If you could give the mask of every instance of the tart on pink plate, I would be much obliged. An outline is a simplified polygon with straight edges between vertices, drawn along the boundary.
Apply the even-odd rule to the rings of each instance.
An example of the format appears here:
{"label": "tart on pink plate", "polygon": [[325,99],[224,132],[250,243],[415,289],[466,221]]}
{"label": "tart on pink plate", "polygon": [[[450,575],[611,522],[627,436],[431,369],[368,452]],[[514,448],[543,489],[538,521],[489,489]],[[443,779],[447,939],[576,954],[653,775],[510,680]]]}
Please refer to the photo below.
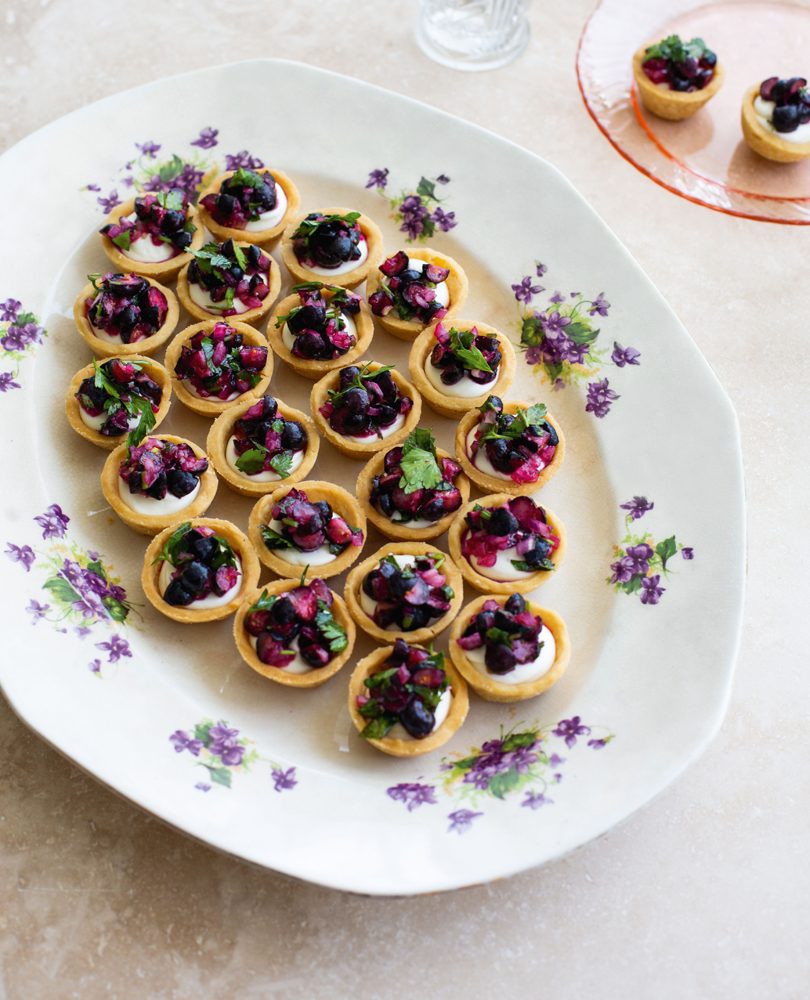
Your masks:
{"label": "tart on pink plate", "polygon": [[197,215],[197,210],[191,205],[185,192],[178,188],[165,192],[145,193],[116,206],[100,231],[103,249],[114,265],[119,269],[153,277],[172,278],[191,259],[189,251],[198,249],[203,245],[204,232]]}
{"label": "tart on pink plate", "polygon": [[480,596],[464,608],[452,626],[449,639],[449,651],[452,661],[467,682],[480,697],[493,702],[517,702],[540,695],[558,681],[570,662],[571,646],[567,628],[562,618],[551,610],[538,606],[516,592],[506,596]]}
{"label": "tart on pink plate", "polygon": [[201,221],[217,240],[235,239],[258,244],[268,243],[278,237],[299,208],[300,198],[298,190],[291,178],[279,170],[266,168],[249,169],[242,167],[220,174],[200,196],[199,209]]}
{"label": "tart on pink plate", "polygon": [[136,354],[151,355],[160,349],[174,332],[179,316],[178,302],[173,292],[151,278],[132,273],[121,273],[89,274],[89,282],[81,291],[74,304],[74,318],[77,329],[95,354],[101,357]]}
{"label": "tart on pink plate", "polygon": [[204,416],[217,416],[226,408],[248,394],[262,393],[269,384],[273,368],[273,356],[263,335],[251,326],[236,321],[210,320],[187,327],[173,339],[166,352],[165,361],[177,399],[186,407]]}
{"label": "tart on pink plate", "polygon": [[353,288],[363,282],[382,259],[382,238],[379,228],[371,219],[359,212],[343,208],[329,208],[314,212],[291,223],[284,232],[282,240],[282,259],[295,281],[304,282],[325,280],[334,285]]}
{"label": "tart on pink plate", "polygon": [[220,243],[209,243],[192,253],[193,258],[178,274],[177,293],[181,303],[189,314],[200,321],[232,317],[246,323],[256,323],[269,312],[280,291],[281,281],[279,267],[271,257],[256,245],[228,239]]}
{"label": "tart on pink plate", "polygon": [[105,361],[94,361],[76,373],[71,381],[66,401],[66,415],[72,428],[85,439],[98,446],[109,450],[115,448],[129,432],[137,431],[142,437],[158,426],[168,413],[171,397],[171,380],[164,366],[148,358],[138,355],[130,355],[125,358],[112,358]]}
{"label": "tart on pink plate", "polygon": [[447,530],[460,507],[468,501],[470,485],[458,462],[436,446],[433,434],[427,427],[416,427],[402,444],[374,456],[361,472],[357,482],[356,495],[369,519],[386,537],[405,540],[425,540],[437,537]]}
{"label": "tart on pink plate", "polygon": [[644,106],[655,115],[670,120],[683,120],[695,114],[717,93],[723,83],[724,71],[715,54],[700,37],[685,42],[675,33],[653,44],[641,46],[633,56],[633,74],[638,92]]}
{"label": "tart on pink plate", "polygon": [[468,282],[465,272],[455,260],[429,248],[419,248],[400,250],[383,261],[378,268],[369,275],[367,283],[367,297],[372,312],[386,331],[402,340],[412,340],[426,327],[459,310],[467,299]]}
{"label": "tart on pink plate", "polygon": [[376,749],[393,756],[406,757],[422,755],[442,746],[450,740],[466,719],[469,703],[465,680],[441,652],[412,645],[401,638],[392,644],[375,650],[357,664],[349,683],[349,711],[353,722],[361,737]]}
{"label": "tart on pink plate", "polygon": [[557,473],[565,455],[565,439],[561,429],[543,404],[504,403],[498,396],[490,396],[479,408],[472,410],[461,419],[456,432],[455,443],[456,456],[464,471],[481,490],[519,494],[542,487]]}
{"label": "tart on pink plate", "polygon": [[566,539],[563,525],[551,512],[539,505],[530,497],[501,493],[486,496],[466,504],[449,529],[448,542],[451,555],[467,581],[480,591],[491,594],[528,592],[544,583],[561,564],[565,551]]}
{"label": "tart on pink plate", "polygon": [[317,577],[307,581],[302,577],[299,581],[288,579],[276,580],[248,594],[238,610],[234,623],[234,637],[238,651],[246,663],[265,678],[288,687],[313,688],[322,685],[337,673],[349,660],[355,643],[356,627],[341,597],[332,591],[323,579]]}
{"label": "tart on pink plate", "polygon": [[805,78],[787,78],[771,77],[747,89],[743,99],[741,117],[743,135],[748,146],[756,153],[774,162],[785,163],[797,162],[810,157],[810,91]]}
{"label": "tart on pink plate", "polygon": [[331,286],[316,281],[293,286],[292,293],[277,304],[269,321],[267,335],[273,351],[295,371],[306,378],[318,380],[331,370],[354,361],[365,352],[372,340],[374,328],[369,308],[361,297],[339,286]]}

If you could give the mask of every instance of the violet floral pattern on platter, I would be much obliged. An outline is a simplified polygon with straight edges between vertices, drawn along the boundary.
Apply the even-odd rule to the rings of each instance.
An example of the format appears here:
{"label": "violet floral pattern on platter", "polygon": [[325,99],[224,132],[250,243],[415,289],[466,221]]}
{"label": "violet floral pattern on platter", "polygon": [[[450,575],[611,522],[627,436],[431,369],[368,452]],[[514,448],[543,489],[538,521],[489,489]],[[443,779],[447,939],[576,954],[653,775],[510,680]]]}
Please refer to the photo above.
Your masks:
{"label": "violet floral pattern on platter", "polygon": [[69,536],[70,517],[59,504],[54,503],[33,518],[42,540],[34,544],[6,541],[4,555],[27,575],[33,572],[40,580],[38,597],[30,597],[25,610],[33,627],[47,622],[59,633],[83,640],[104,628],[114,630],[110,636],[94,644],[97,652],[87,667],[96,677],[101,677],[105,668],[133,657],[129,642],[117,630],[126,624],[133,608],[123,584],[99,552],[83,548]]}
{"label": "violet floral pattern on platter", "polygon": [[[218,166],[207,153],[219,144],[219,130],[211,125],[200,129],[199,134],[189,141],[190,151],[182,155],[175,152],[167,153],[160,144],[150,140],[134,143],[137,154],[126,162],[119,170],[111,188],[102,194],[101,184],[89,182],[81,189],[95,195],[100,210],[106,214],[124,201],[136,195],[152,192],[163,192],[175,189],[182,190],[192,204],[196,204],[200,193],[217,172]],[[225,170],[235,170],[241,167],[253,170],[263,167],[265,162],[245,150],[224,155]]]}
{"label": "violet floral pattern on platter", "polygon": [[510,287],[517,303],[520,346],[525,360],[539,376],[550,383],[553,389],[559,390],[573,384],[586,384],[585,410],[600,419],[607,416],[614,402],[620,398],[603,370],[609,365],[621,369],[640,366],[641,352],[614,340],[612,349],[599,345],[600,328],[597,317],[607,318],[611,305],[602,291],[592,298],[577,291],[566,293],[556,289],[551,295],[539,280],[544,278],[548,269],[545,264],[535,261],[534,274],[526,275]]}
{"label": "violet floral pattern on platter", "polygon": [[33,312],[23,309],[22,302],[9,296],[4,302],[0,302],[0,394],[22,387],[19,380],[21,364],[30,357],[48,334]]}
{"label": "violet floral pattern on platter", "polygon": [[396,196],[392,197],[386,193],[390,172],[388,168],[378,168],[370,171],[365,188],[374,188],[386,201],[390,208],[390,215],[405,235],[406,242],[424,241],[433,236],[437,231],[448,232],[458,224],[453,211],[448,212],[442,206],[444,199],[437,194],[437,190],[450,183],[450,178],[442,173],[434,178],[421,177],[414,191],[404,189]]}
{"label": "violet floral pattern on platter", "polygon": [[533,811],[554,802],[549,790],[563,781],[563,771],[569,752],[578,746],[600,751],[613,741],[615,735],[605,728],[585,724],[579,715],[549,726],[533,725],[501,732],[497,738],[486,741],[465,756],[458,755],[442,759],[437,779],[397,784],[387,788],[388,797],[412,812],[426,805],[439,805],[439,792],[460,807],[447,814],[448,832],[465,833],[472,828],[476,820],[485,814],[481,806],[492,800],[519,799],[520,805]]}
{"label": "violet floral pattern on platter", "polygon": [[614,561],[610,564],[611,574],[606,581],[616,590],[629,595],[636,594],[644,605],[657,605],[667,589],[660,584],[672,573],[671,560],[678,555],[685,561],[693,561],[694,549],[679,542],[674,534],[658,542],[651,532],[640,532],[633,528],[634,523],[653,510],[655,505],[643,496],[635,496],[619,506],[625,513],[626,535],[613,550]]}
{"label": "violet floral pattern on platter", "polygon": [[296,767],[287,767],[259,754],[253,741],[241,736],[239,729],[231,727],[223,720],[216,721],[208,719],[197,723],[191,730],[177,730],[169,736],[169,740],[176,753],[188,752],[206,772],[205,778],[194,785],[195,789],[206,793],[215,785],[231,789],[234,774],[248,773],[256,764],[263,763],[269,765],[269,779],[273,790],[280,793],[294,788],[298,783]]}

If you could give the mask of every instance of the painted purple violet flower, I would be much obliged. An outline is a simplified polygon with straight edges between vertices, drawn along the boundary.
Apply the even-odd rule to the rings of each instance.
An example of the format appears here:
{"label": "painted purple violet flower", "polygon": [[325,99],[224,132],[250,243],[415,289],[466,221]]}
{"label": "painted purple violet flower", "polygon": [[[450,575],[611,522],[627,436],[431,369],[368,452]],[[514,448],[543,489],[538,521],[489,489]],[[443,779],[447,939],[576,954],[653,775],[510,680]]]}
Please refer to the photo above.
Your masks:
{"label": "painted purple violet flower", "polygon": [[465,809],[461,809],[448,814],[447,818],[451,821],[447,832],[456,832],[460,834],[467,832],[471,827],[473,820],[483,815],[483,813]]}
{"label": "painted purple violet flower", "polygon": [[200,752],[203,748],[202,741],[192,738],[186,731],[176,730],[169,738],[177,754],[187,749],[195,757],[199,756]]}
{"label": "painted purple violet flower", "polygon": [[516,300],[527,304],[530,303],[534,295],[538,294],[544,290],[542,285],[532,285],[532,276],[524,276],[518,284],[511,285]]}
{"label": "painted purple violet flower", "polygon": [[632,499],[620,505],[620,509],[627,511],[631,520],[637,520],[643,517],[647,513],[654,509],[654,502],[648,501],[646,497],[640,496],[634,496]]}
{"label": "painted purple violet flower", "polygon": [[615,562],[611,563],[610,567],[612,571],[612,575],[609,581],[613,584],[620,583],[627,583],[632,579],[635,574],[635,561],[630,557],[625,555]]}
{"label": "painted purple violet flower", "polygon": [[296,767],[291,767],[285,771],[280,768],[273,768],[271,774],[274,783],[273,786],[275,791],[278,792],[294,788],[298,782],[296,778]]}
{"label": "painted purple violet flower", "polygon": [[88,627],[83,625],[74,626],[74,632],[78,638],[83,639],[92,633],[92,629]]}
{"label": "painted purple violet flower", "polygon": [[587,746],[595,750],[600,750],[607,746],[610,741],[610,737],[604,737],[602,738],[596,738],[588,740]]}
{"label": "painted purple violet flower", "polygon": [[387,788],[387,794],[392,800],[401,802],[406,805],[408,812],[412,811],[424,804],[437,804],[435,796],[435,788],[431,785],[416,783],[401,783]]}
{"label": "painted purple violet flower", "polygon": [[219,756],[223,764],[227,766],[237,766],[241,763],[246,749],[237,742],[240,730],[229,728],[221,719],[217,724],[211,727],[208,734],[210,741],[208,748],[212,755]]}
{"label": "painted purple violet flower", "polygon": [[565,334],[565,327],[571,324],[572,320],[570,316],[562,316],[559,311],[555,311],[544,318],[543,326],[546,337],[554,339]]}
{"label": "painted purple violet flower", "polygon": [[565,301],[565,297],[558,289],[550,298],[550,302],[554,304],[559,304]]}
{"label": "painted purple violet flower", "polygon": [[13,561],[22,564],[26,571],[29,572],[36,559],[36,555],[31,547],[27,545],[18,546],[8,541],[5,551],[6,556]]}
{"label": "painted purple violet flower", "polygon": [[247,150],[242,150],[234,154],[226,154],[226,169],[230,171],[242,168],[249,170],[255,170],[264,167],[264,163],[260,158],[252,156]]}
{"label": "painted purple violet flower", "polygon": [[63,538],[66,533],[67,528],[70,518],[62,510],[58,504],[51,504],[44,513],[33,518],[33,519],[42,529],[42,538],[46,540],[50,538]]}
{"label": "painted purple violet flower", "polygon": [[602,418],[607,415],[614,401],[621,397],[609,388],[609,381],[606,377],[604,380],[589,383],[587,389],[586,412],[592,412],[597,418]]}
{"label": "painted purple violet flower", "polygon": [[191,142],[191,145],[206,150],[216,146],[218,142],[217,138],[219,129],[211,127],[204,127],[200,132],[197,138]]}
{"label": "painted purple violet flower", "polygon": [[104,211],[109,213],[115,207],[120,204],[120,199],[117,190],[112,190],[106,198],[101,196],[96,199],[98,203]]}
{"label": "painted purple violet flower", "polygon": [[600,292],[596,298],[591,304],[588,310],[590,316],[598,314],[604,317],[608,315],[608,311],[610,307],[610,303],[604,298],[604,293]]}
{"label": "painted purple violet flower", "polygon": [[546,265],[540,262],[536,262],[536,269],[535,267],[537,277],[543,277],[548,269]]}
{"label": "painted purple violet flower", "polygon": [[543,792],[534,792],[529,789],[526,793],[526,798],[521,802],[521,806],[535,810],[546,804],[553,804],[553,800],[547,798]]}
{"label": "painted purple violet flower", "polygon": [[99,184],[93,183],[88,183],[83,189],[92,192],[100,192],[101,188]]}
{"label": "painted purple violet flower", "polygon": [[369,174],[365,188],[375,188],[383,191],[387,185],[389,172],[389,168],[380,168],[372,170]]}
{"label": "painted purple violet flower", "polygon": [[633,572],[635,575],[646,574],[649,567],[649,561],[653,555],[653,550],[651,546],[645,543],[640,543],[639,545],[633,546],[627,546],[626,551],[627,557],[632,560]]}
{"label": "painted purple violet flower", "polygon": [[205,782],[199,782],[195,784],[194,789],[202,791],[200,792],[206,793],[210,791],[212,787],[211,783]]}
{"label": "painted purple violet flower", "polygon": [[614,347],[611,356],[611,360],[617,367],[622,368],[628,365],[639,365],[640,352],[632,347],[623,348],[618,342],[614,342]]}
{"label": "painted purple violet flower", "polygon": [[681,552],[682,558],[685,560],[689,561],[693,560],[694,556],[694,549],[691,547],[684,547]]}
{"label": "painted purple violet flower", "polygon": [[19,311],[22,307],[22,303],[18,300],[9,297],[5,302],[0,303],[0,321],[9,322],[13,322],[17,317]]}
{"label": "painted purple violet flower", "polygon": [[128,641],[116,634],[113,634],[108,642],[95,643],[97,649],[103,650],[107,652],[107,658],[109,663],[113,663],[117,662],[123,657],[132,657],[132,653]]}
{"label": "painted purple violet flower", "polygon": [[100,659],[96,658],[88,663],[88,668],[94,675],[100,676],[102,668],[102,664]]}
{"label": "painted purple violet flower", "polygon": [[641,586],[640,599],[642,604],[651,605],[655,605],[659,603],[660,598],[666,589],[658,586],[660,579],[660,574],[641,580]]}
{"label": "painted purple violet flower", "polygon": [[161,148],[161,144],[157,144],[150,140],[148,140],[141,144],[136,143],[135,146],[141,153],[143,155],[151,159],[154,159],[157,153]]}
{"label": "painted purple violet flower", "polygon": [[436,182],[444,185],[450,183],[450,178],[442,173],[436,178]]}
{"label": "painted purple violet flower", "polygon": [[582,724],[581,717],[577,715],[567,720],[561,720],[552,732],[555,736],[564,738],[566,744],[569,749],[575,745],[579,736],[589,735],[591,731],[590,727]]}
{"label": "painted purple violet flower", "polygon": [[433,212],[431,216],[432,221],[439,227],[442,232],[447,232],[454,228],[457,224],[455,217],[455,212],[445,212],[441,207],[437,207]]}
{"label": "painted purple violet flower", "polygon": [[46,617],[50,608],[50,604],[44,604],[32,599],[27,606],[26,611],[32,616],[32,624],[36,624],[40,620]]}

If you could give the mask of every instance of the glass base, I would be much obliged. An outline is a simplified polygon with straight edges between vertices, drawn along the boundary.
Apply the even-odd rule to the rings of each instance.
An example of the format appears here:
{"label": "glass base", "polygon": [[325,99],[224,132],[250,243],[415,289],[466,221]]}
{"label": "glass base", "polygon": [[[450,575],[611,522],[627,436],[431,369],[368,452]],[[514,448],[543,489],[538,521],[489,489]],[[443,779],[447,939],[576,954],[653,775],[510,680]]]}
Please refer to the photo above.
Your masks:
{"label": "glass base", "polygon": [[420,48],[428,57],[445,66],[462,71],[480,71],[499,68],[515,60],[526,48],[530,34],[528,21],[523,17],[516,21],[510,34],[506,38],[500,37],[496,46],[487,45],[486,34],[477,34],[474,23],[454,26],[449,20],[446,24],[428,23],[424,16],[420,16],[416,29],[416,39]]}

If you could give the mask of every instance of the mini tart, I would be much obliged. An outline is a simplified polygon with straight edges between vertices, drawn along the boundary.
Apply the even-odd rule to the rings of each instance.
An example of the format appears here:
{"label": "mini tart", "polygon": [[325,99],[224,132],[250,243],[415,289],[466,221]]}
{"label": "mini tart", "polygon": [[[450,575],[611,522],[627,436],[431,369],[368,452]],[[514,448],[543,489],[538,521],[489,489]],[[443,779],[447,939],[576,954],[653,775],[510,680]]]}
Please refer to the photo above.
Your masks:
{"label": "mini tart", "polygon": [[[544,419],[555,429],[559,439],[553,460],[541,472],[534,482],[518,483],[511,479],[496,477],[481,470],[473,463],[467,451],[467,438],[474,426],[478,424],[482,415],[478,409],[473,409],[462,417],[458,425],[455,436],[455,456],[467,475],[478,488],[484,491],[508,494],[517,496],[536,491],[547,484],[556,474],[562,464],[565,454],[565,439],[561,427],[548,411]],[[513,414],[517,412],[518,408],[527,409],[530,404],[521,402],[505,402],[503,412]]]}
{"label": "mini tart", "polygon": [[[218,479],[210,461],[208,469],[200,475],[200,488],[195,498],[184,508],[171,514],[157,516],[143,514],[134,510],[123,501],[119,493],[119,468],[127,454],[127,444],[125,440],[111,452],[105,461],[101,474],[101,488],[106,500],[120,519],[131,528],[140,534],[153,535],[171,526],[202,515],[206,512],[212,503],[218,487]],[[193,442],[185,438],[167,434],[151,434],[150,437],[156,437],[171,443],[188,445],[198,458],[206,458],[205,452]]]}
{"label": "mini tart", "polygon": [[[363,739],[362,741],[389,755],[397,757],[409,757],[422,755],[443,746],[455,735],[466,719],[469,708],[469,697],[465,679],[452,663],[445,659],[444,668],[452,695],[452,700],[447,716],[438,728],[422,739],[406,739],[387,737],[380,739]],[[348,697],[349,714],[359,734],[365,726],[367,721],[359,713],[355,699],[365,691],[364,681],[370,675],[377,672],[393,652],[393,646],[386,646],[377,649],[359,661],[350,678]]]}
{"label": "mini tart", "polygon": [[483,595],[475,599],[463,608],[450,630],[448,651],[452,662],[472,689],[483,699],[493,702],[508,703],[521,701],[536,697],[547,690],[560,679],[569,664],[571,653],[570,637],[564,620],[553,611],[527,601],[527,608],[533,615],[539,615],[554,637],[556,648],[554,663],[548,671],[537,679],[516,684],[504,684],[499,682],[496,675],[482,672],[458,644],[458,640],[473,617],[479,612],[486,601],[493,599],[502,605],[508,600],[506,596]]}
{"label": "mini tart", "polygon": [[[177,276],[177,295],[181,303],[188,313],[198,321],[217,320],[223,319],[227,321],[236,320],[242,323],[256,324],[269,312],[280,291],[281,285],[281,279],[279,266],[271,256],[267,255],[270,261],[270,265],[268,273],[268,293],[261,306],[241,313],[236,313],[231,316],[223,316],[218,313],[209,312],[196,303],[190,296],[188,273],[190,262],[184,266]],[[248,249],[252,244],[243,240],[236,240],[237,245],[243,249]]]}
{"label": "mini tart", "polygon": [[[299,261],[293,249],[292,238],[305,216],[301,216],[289,224],[284,231],[281,242],[282,259],[295,283],[318,281],[353,289],[360,284],[377,268],[383,257],[383,248],[382,235],[378,226],[367,216],[360,213],[357,222],[366,239],[368,253],[367,258],[354,269],[338,274],[322,274],[311,270]],[[355,210],[340,207],[319,209],[318,213],[324,215],[346,215]]]}
{"label": "mini tart", "polygon": [[242,229],[223,225],[216,221],[209,210],[202,203],[202,199],[211,194],[218,194],[223,182],[235,174],[236,170],[226,171],[218,175],[208,187],[201,192],[198,201],[198,211],[201,220],[217,241],[221,242],[228,239],[241,240],[260,245],[270,242],[280,235],[291,219],[300,209],[300,195],[296,185],[286,173],[275,169],[258,168],[249,172],[261,175],[269,173],[283,190],[287,203],[286,211],[280,221],[267,229],[256,230]]}
{"label": "mini tart", "polygon": [[[208,320],[185,328],[182,333],[174,338],[166,350],[165,362],[176,397],[187,408],[201,415],[215,417],[247,396],[261,395],[269,384],[273,369],[273,354],[263,334],[247,324],[228,318],[224,320]],[[177,376],[175,369],[180,359],[182,350],[198,332],[211,332],[217,324],[224,322],[235,331],[243,336],[245,345],[267,348],[267,359],[258,382],[249,392],[230,400],[223,400],[212,397],[201,397],[187,388],[185,380]]]}
{"label": "mini tart", "polygon": [[286,420],[299,422],[306,429],[307,443],[301,464],[284,479],[267,481],[256,481],[242,474],[231,466],[226,457],[226,448],[236,422],[262,397],[254,393],[242,400],[233,403],[212,423],[207,440],[207,453],[219,476],[236,492],[247,496],[256,497],[271,493],[282,487],[289,487],[304,479],[313,467],[319,451],[320,439],[314,424],[305,414],[277,400],[279,415]]}
{"label": "mini tart", "polygon": [[[313,386],[311,393],[311,414],[319,433],[340,452],[354,459],[362,460],[377,452],[402,442],[418,424],[421,414],[421,396],[415,389],[396,369],[392,369],[391,375],[398,388],[400,395],[409,397],[413,404],[400,428],[384,438],[369,436],[367,441],[351,439],[333,430],[328,421],[320,412],[320,407],[328,401],[329,390],[337,390],[339,382],[339,369],[328,373]],[[368,370],[374,372],[385,366],[375,362],[367,362]]]}
{"label": "mini tart", "polygon": [[[260,529],[272,520],[271,514],[273,506],[285,497],[293,487],[286,480],[271,493],[262,497],[253,508],[249,516],[248,534],[261,562],[279,576],[293,577],[300,574],[305,563],[293,563],[283,558],[284,549],[271,550],[264,543]],[[345,519],[350,526],[362,531],[365,540],[367,536],[366,516],[357,500],[341,487],[324,481],[309,480],[295,484],[295,488],[305,493],[311,502],[327,501],[336,513]],[[362,552],[363,547],[350,544],[330,562],[311,566],[311,573],[322,578],[327,578],[341,573],[354,563]]]}
{"label": "mini tart", "polygon": [[[112,450],[125,441],[127,435],[113,436],[104,435],[87,425],[82,418],[80,406],[76,394],[84,380],[94,376],[94,365],[91,363],[75,374],[70,383],[65,404],[66,415],[71,427],[80,435],[93,444],[106,450]],[[160,385],[162,392],[161,403],[154,415],[155,421],[153,432],[168,414],[171,400],[171,382],[168,371],[158,362],[141,355],[133,354],[126,357],[126,362],[133,362],[143,366],[151,378]]]}
{"label": "mini tart", "polygon": [[91,283],[86,284],[75,301],[73,311],[75,324],[79,332],[96,356],[106,358],[119,356],[126,357],[133,355],[150,356],[160,350],[175,330],[179,317],[179,307],[177,298],[173,291],[147,276],[143,276],[146,281],[165,296],[167,303],[167,311],[163,324],[152,335],[129,344],[112,342],[97,335],[85,312],[85,305],[88,299],[92,300],[96,291]]}
{"label": "mini tart", "polygon": [[426,374],[426,365],[430,363],[430,356],[437,342],[434,337],[434,330],[438,324],[434,324],[422,331],[413,343],[409,357],[409,370],[413,383],[430,408],[441,415],[456,419],[482,404],[489,395],[504,395],[514,379],[516,367],[516,359],[514,349],[508,338],[495,328],[483,323],[451,318],[445,326],[462,332],[471,330],[475,327],[479,335],[497,337],[502,355],[496,379],[483,387],[480,394],[473,396],[454,396],[443,394],[433,386]]}
{"label": "mini tart", "polygon": [[[180,269],[191,261],[191,253],[183,252],[165,261],[157,262],[149,262],[141,261],[129,256],[117,247],[109,237],[102,233],[100,237],[104,251],[115,267],[124,272],[130,271],[141,275],[171,280],[176,276]],[[204,232],[198,216],[198,210],[190,204],[185,211],[186,217],[193,222],[196,228],[192,236],[190,248],[196,250],[203,246]],[[115,207],[108,216],[106,224],[117,224],[121,218],[131,215],[135,210],[135,197]]]}
{"label": "mini tart", "polygon": [[192,527],[206,526],[228,542],[241,563],[241,584],[234,598],[227,603],[218,607],[193,609],[193,606],[172,606],[164,600],[158,584],[162,563],[154,563],[165,543],[177,527],[177,523],[168,526],[149,543],[145,553],[141,581],[144,593],[155,609],[169,618],[182,623],[191,624],[222,620],[235,612],[244,599],[244,595],[257,586],[261,569],[258,559],[245,535],[229,521],[219,519],[198,517],[181,519],[180,523],[189,519]]}
{"label": "mini tart", "polygon": [[[446,281],[449,297],[449,302],[443,320],[453,316],[464,304],[467,298],[469,285],[465,271],[453,258],[426,247],[409,248],[404,251],[410,259],[415,259],[447,269],[449,273]],[[417,319],[407,320],[400,319],[393,310],[387,316],[375,316],[377,321],[387,332],[401,340],[413,341],[426,326]],[[377,267],[368,276],[366,290],[367,298],[381,289],[386,278]]]}
{"label": "mini tart", "polygon": [[[282,336],[284,327],[276,328],[276,321],[278,317],[287,315],[301,304],[298,293],[294,293],[279,301],[273,311],[267,325],[267,339],[274,353],[298,374],[312,380],[318,380],[333,370],[353,363],[364,353],[370,344],[374,333],[374,326],[370,309],[365,301],[360,300],[360,312],[352,316],[356,329],[356,344],[344,354],[334,359],[307,359],[295,356],[284,341]],[[335,293],[326,284],[321,290],[323,297],[330,300]]]}
{"label": "mini tart", "polygon": [[514,498],[511,494],[503,492],[489,495],[467,503],[458,513],[448,532],[448,546],[452,558],[460,570],[465,580],[477,590],[490,595],[518,593],[526,593],[535,589],[547,581],[561,565],[566,551],[567,541],[564,526],[560,520],[544,507],[548,523],[559,540],[558,546],[549,558],[554,565],[554,571],[540,570],[521,579],[498,581],[477,572],[461,551],[462,538],[468,527],[466,523],[466,515],[477,505],[487,508],[499,506],[507,503]]}
{"label": "mini tart", "polygon": [[641,100],[646,109],[659,117],[669,120],[682,120],[692,116],[699,110],[715,95],[722,85],[724,78],[724,70],[719,60],[715,65],[713,78],[703,89],[689,92],[679,92],[671,89],[668,85],[656,84],[647,76],[642,67],[648,49],[652,43],[645,43],[635,52],[632,63],[634,80]]}
{"label": "mini tart", "polygon": [[237,611],[233,627],[236,646],[243,659],[253,670],[270,680],[288,687],[313,688],[322,685],[337,673],[351,657],[356,639],[356,628],[343,600],[339,595],[332,591],[333,603],[330,609],[335,619],[345,630],[348,642],[346,649],[335,655],[326,666],[301,674],[286,673],[284,669],[263,663],[258,657],[243,623],[248,612],[264,590],[270,596],[283,594],[299,586],[299,580],[280,579],[268,583],[246,595]]}
{"label": "mini tart", "polygon": [[440,552],[436,547],[422,542],[396,542],[386,544],[375,553],[353,568],[347,578],[344,595],[347,606],[357,625],[370,636],[384,642],[389,642],[399,637],[412,644],[424,643],[436,637],[454,620],[461,606],[463,598],[463,583],[461,574],[455,562],[449,557],[445,558],[441,570],[454,593],[449,610],[426,627],[408,631],[383,629],[372,620],[362,607],[361,600],[362,585],[366,575],[376,568],[379,562],[387,555],[410,555],[417,556]]}
{"label": "mini tart", "polygon": [[760,84],[755,84],[746,90],[741,106],[741,125],[744,138],[748,146],[757,154],[771,161],[781,163],[791,163],[810,158],[810,141],[801,143],[788,141],[780,137],[779,133],[766,128],[762,123],[754,108],[754,102],[760,91]]}
{"label": "mini tart", "polygon": [[[386,452],[379,452],[364,466],[358,477],[356,487],[357,498],[368,518],[382,534],[390,538],[405,541],[422,541],[438,537],[447,530],[458,515],[458,510],[447,514],[428,527],[416,528],[409,526],[407,522],[397,522],[385,516],[370,501],[373,478],[383,472]],[[470,482],[466,475],[462,474],[456,478],[455,484],[462,496],[462,506],[469,500]],[[448,453],[440,448],[436,448],[437,459],[452,458]]]}

